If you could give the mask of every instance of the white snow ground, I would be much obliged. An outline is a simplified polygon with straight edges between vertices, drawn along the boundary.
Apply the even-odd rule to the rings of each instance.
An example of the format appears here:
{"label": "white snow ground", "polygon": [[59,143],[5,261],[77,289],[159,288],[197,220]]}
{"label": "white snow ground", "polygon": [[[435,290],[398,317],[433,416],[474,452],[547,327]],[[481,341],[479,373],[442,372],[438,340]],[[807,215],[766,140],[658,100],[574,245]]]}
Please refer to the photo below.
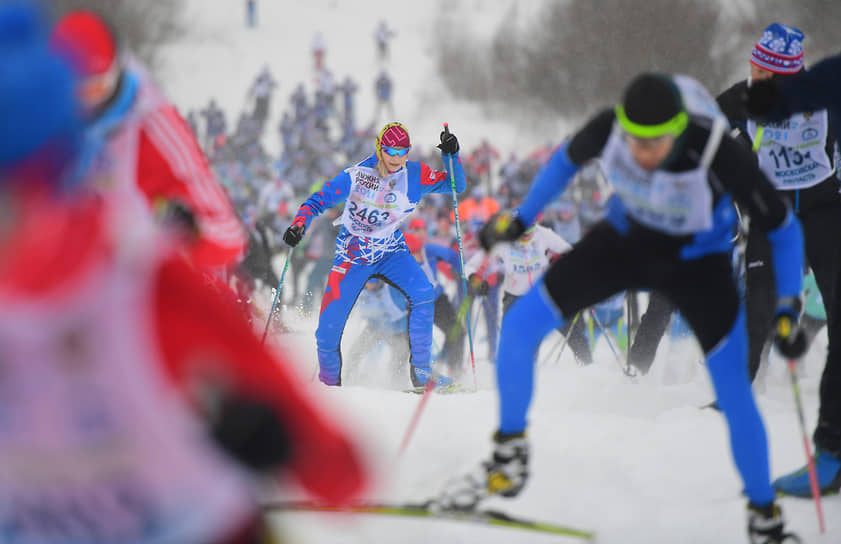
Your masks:
{"label": "white snow ground", "polygon": [[[495,499],[487,504],[527,517],[596,530],[600,544],[673,543],[721,544],[746,542],[743,499],[730,457],[724,422],[716,412],[697,408],[713,398],[696,348],[688,341],[674,345],[664,341],[651,375],[633,384],[623,377],[604,342],[597,347],[595,365],[579,369],[569,353],[539,369],[529,431],[533,446],[532,478],[521,496],[512,500]],[[499,22],[513,0],[441,2],[311,0],[305,3],[259,0],[260,28],[245,29],[243,2],[231,0],[190,0],[190,32],[170,49],[162,84],[181,109],[203,107],[212,95],[232,114],[238,112],[255,74],[268,62],[281,84],[271,109],[275,117],[298,81],[312,82],[310,42],[317,29],[324,32],[328,47],[326,62],[339,80],[351,71],[362,85],[357,107],[362,122],[373,112],[373,80],[377,71],[372,33],[381,16],[398,32],[388,69],[394,74],[397,116],[409,125],[415,141],[435,144],[441,121],[449,121],[466,148],[487,135],[500,149],[521,151],[563,136],[564,122],[509,119],[489,116],[478,107],[448,98],[434,73],[430,49],[435,11],[451,4],[467,30],[479,32]],[[414,438],[402,458],[397,456],[400,441],[420,397],[399,392],[408,382],[406,371],[383,359],[346,372],[346,387],[332,390],[313,383],[313,392],[342,412],[348,429],[366,450],[377,481],[369,496],[377,500],[420,500],[435,494],[448,478],[469,469],[488,454],[498,408],[481,326],[477,346],[478,394],[435,395],[427,405]],[[457,523],[368,516],[297,514],[270,517],[274,525],[291,543],[456,542],[498,543],[563,542],[563,538]],[[803,464],[804,456],[790,387],[783,363],[775,356],[759,402],[768,430],[773,475]],[[841,543],[841,497],[824,499],[827,533],[819,536],[812,502],[787,498],[781,501],[792,527],[809,543]],[[826,336],[821,335],[806,361],[801,383],[810,433],[816,417],[818,385]],[[281,337],[286,350],[291,342],[300,356],[302,376],[308,381],[315,366],[314,321],[295,321],[300,334]],[[554,332],[544,345],[544,353],[558,340]],[[274,132],[266,140],[272,150],[277,146]],[[351,324],[344,338],[354,338]]]}

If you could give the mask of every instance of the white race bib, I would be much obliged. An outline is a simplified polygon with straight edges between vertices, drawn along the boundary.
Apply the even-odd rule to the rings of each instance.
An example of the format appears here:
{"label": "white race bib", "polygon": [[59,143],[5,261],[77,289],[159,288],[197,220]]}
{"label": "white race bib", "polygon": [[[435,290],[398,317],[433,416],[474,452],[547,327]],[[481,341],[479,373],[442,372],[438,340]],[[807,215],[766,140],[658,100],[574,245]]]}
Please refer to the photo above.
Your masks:
{"label": "white race bib", "polygon": [[709,185],[707,168],[703,166],[684,172],[646,171],[637,164],[624,141],[620,131],[614,130],[607,143],[602,159],[607,179],[613,186],[630,216],[646,226],[674,235],[686,235],[710,229],[712,225],[712,192]]}
{"label": "white race bib", "polygon": [[340,222],[352,235],[373,238],[385,238],[394,233],[402,221],[414,208],[408,197],[408,175],[405,168],[384,178],[380,177],[376,169],[356,165],[346,170],[351,178],[351,187]]}
{"label": "white race bib", "polygon": [[[828,127],[828,115],[826,109],[811,113],[802,113],[796,114],[783,121],[772,123],[762,126],[761,141],[757,152],[760,168],[774,185],[781,190],[801,189],[811,187],[832,176],[834,172],[833,164],[825,149]],[[749,118],[747,129],[751,138],[755,143],[760,125]]]}
{"label": "white race bib", "polygon": [[672,78],[680,91],[685,108],[691,114],[705,117],[712,120],[711,133],[697,168],[682,172],[670,172],[661,170],[647,171],[637,164],[623,138],[621,129],[614,128],[603,153],[602,160],[607,179],[612,184],[631,217],[649,227],[673,235],[687,235],[712,228],[713,222],[712,210],[713,196],[708,181],[708,168],[717,150],[727,122],[716,102],[702,85],[688,76],[677,75]]}

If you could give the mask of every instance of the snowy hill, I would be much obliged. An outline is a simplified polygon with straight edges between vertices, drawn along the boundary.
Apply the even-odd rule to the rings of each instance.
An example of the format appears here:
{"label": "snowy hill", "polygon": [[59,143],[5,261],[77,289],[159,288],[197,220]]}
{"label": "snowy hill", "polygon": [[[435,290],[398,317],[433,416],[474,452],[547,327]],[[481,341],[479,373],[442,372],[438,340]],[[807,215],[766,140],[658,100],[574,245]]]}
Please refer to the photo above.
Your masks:
{"label": "snowy hill", "polygon": [[[697,350],[689,341],[672,345],[665,340],[651,375],[634,384],[621,374],[606,344],[599,344],[592,367],[578,368],[569,353],[540,367],[529,432],[533,443],[532,481],[518,499],[507,501],[496,499],[490,504],[528,517],[596,530],[600,544],[741,544],[746,543],[743,500],[729,454],[725,424],[716,412],[697,408],[713,398]],[[245,28],[243,2],[231,0],[189,0],[190,33],[167,51],[168,67],[162,78],[163,87],[182,109],[203,107],[212,96],[231,114],[239,112],[254,77],[268,63],[281,85],[271,109],[275,119],[297,82],[313,83],[310,43],[317,30],[323,32],[327,43],[326,64],[339,80],[352,73],[362,84],[358,107],[361,122],[374,110],[373,81],[379,70],[372,32],[384,16],[396,33],[388,66],[394,77],[397,116],[408,125],[416,141],[435,145],[442,121],[448,121],[466,146],[487,136],[501,149],[523,151],[565,135],[563,120],[532,120],[490,115],[476,106],[448,99],[434,71],[430,45],[437,11],[449,6],[471,31],[480,32],[498,23],[514,0],[445,2],[311,0],[307,2],[259,1],[259,28]],[[347,414],[347,425],[367,451],[378,481],[370,495],[376,499],[421,500],[435,494],[447,479],[471,468],[488,454],[497,411],[492,367],[487,361],[481,326],[476,358],[480,392],[473,394],[436,395],[430,400],[408,451],[398,460],[398,445],[420,397],[396,391],[408,385],[405,368],[394,370],[390,361],[377,361],[363,368],[351,369],[346,388],[330,389],[314,384],[315,392]],[[451,542],[506,543],[564,541],[501,529],[489,529],[448,523],[379,518],[297,514],[271,517],[278,529],[293,543]],[[775,357],[759,401],[769,432],[772,472],[776,475],[800,465],[804,457],[790,386],[781,360]],[[823,502],[829,530],[819,537],[812,503],[787,498],[781,501],[792,526],[808,543],[841,543],[841,496]],[[809,426],[814,425],[825,335],[820,335],[806,362],[802,386]],[[314,323],[297,323],[303,333],[280,337],[287,349],[292,342],[300,355],[304,380],[310,379],[315,363]],[[559,339],[554,332],[544,344],[543,357]],[[274,129],[266,142],[273,151],[278,145]]]}
{"label": "snowy hill", "polygon": [[[374,30],[382,18],[395,33],[386,69],[394,79],[394,104],[397,118],[407,125],[416,141],[436,145],[442,122],[448,122],[466,146],[476,145],[486,136],[501,149],[525,152],[550,141],[557,142],[565,133],[565,124],[562,120],[518,119],[508,115],[497,119],[477,106],[448,98],[434,69],[432,51],[438,9],[447,8],[456,20],[463,20],[473,34],[495,27],[515,0],[451,2],[393,0],[383,9],[383,3],[370,0],[316,0],[290,4],[275,0],[258,2],[259,27],[246,28],[244,2],[229,0],[189,0],[188,8],[189,31],[182,41],[169,47],[162,56],[167,59],[161,79],[164,89],[182,111],[204,107],[212,96],[228,112],[229,118],[239,113],[245,104],[248,88],[264,65],[268,65],[281,85],[273,100],[269,134],[265,142],[269,150],[276,151],[279,145],[276,127],[281,109],[288,107],[289,97],[298,83],[304,83],[309,91],[313,91],[315,74],[310,46],[316,33],[322,32],[326,44],[325,63],[339,83],[349,74],[360,84],[357,108],[359,125],[371,121],[375,107],[374,82],[381,69],[376,56]],[[525,18],[530,10],[520,9],[518,13]]]}

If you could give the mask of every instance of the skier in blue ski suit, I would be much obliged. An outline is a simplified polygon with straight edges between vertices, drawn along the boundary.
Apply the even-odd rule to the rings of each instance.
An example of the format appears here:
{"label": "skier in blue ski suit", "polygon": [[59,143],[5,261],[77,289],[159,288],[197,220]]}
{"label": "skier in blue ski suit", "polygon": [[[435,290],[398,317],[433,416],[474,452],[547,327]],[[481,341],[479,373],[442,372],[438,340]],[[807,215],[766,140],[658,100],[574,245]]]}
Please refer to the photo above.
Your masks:
{"label": "skier in blue ski suit", "polygon": [[[433,318],[434,290],[420,266],[410,254],[399,226],[426,193],[448,193],[453,190],[451,176],[457,193],[466,188],[465,174],[458,155],[459,143],[450,131],[441,132],[441,148],[444,165],[452,165],[452,172],[435,171],[424,163],[409,160],[407,155],[411,145],[408,131],[401,123],[388,123],[378,134],[375,153],[363,161],[348,168],[327,182],[301,205],[293,222],[284,235],[284,241],[293,247],[299,242],[313,217],[342,202],[347,201],[341,219],[342,228],[337,238],[334,262],[323,297],[316,336],[321,381],[328,385],[341,386],[342,362],[340,344],[347,317],[363,285],[371,277],[381,278],[404,294],[409,302],[408,328],[410,351],[410,377],[414,386],[423,386],[433,376],[430,367]],[[446,385],[452,380],[438,375],[436,385]]]}
{"label": "skier in blue ski suit", "polygon": [[773,249],[777,291],[777,345],[791,357],[802,353],[806,345],[797,323],[803,259],[803,241],[799,222],[758,167],[750,151],[727,134],[728,123],[707,91],[697,82],[685,76],[642,74],[629,83],[620,104],[595,116],[556,151],[536,177],[527,197],[514,213],[498,215],[480,230],[480,241],[486,249],[499,242],[517,239],[545,205],[560,194],[583,164],[599,156],[607,178],[616,190],[610,199],[606,218],[592,227],[574,247],[548,269],[542,280],[513,304],[503,319],[497,361],[497,381],[500,398],[500,422],[492,457],[472,473],[447,487],[437,501],[443,508],[471,508],[488,495],[516,496],[528,479],[529,442],[526,436],[526,418],[534,386],[534,357],[543,338],[583,309],[625,289],[653,289],[665,294],[688,321],[704,351],[719,407],[729,426],[731,451],[748,501],[748,530],[752,542],[790,543],[771,483],[765,427],[752,393],[746,367],[747,343],[744,312],[731,271],[731,236],[737,220],[732,198],[750,215],[752,225],[766,232]]}

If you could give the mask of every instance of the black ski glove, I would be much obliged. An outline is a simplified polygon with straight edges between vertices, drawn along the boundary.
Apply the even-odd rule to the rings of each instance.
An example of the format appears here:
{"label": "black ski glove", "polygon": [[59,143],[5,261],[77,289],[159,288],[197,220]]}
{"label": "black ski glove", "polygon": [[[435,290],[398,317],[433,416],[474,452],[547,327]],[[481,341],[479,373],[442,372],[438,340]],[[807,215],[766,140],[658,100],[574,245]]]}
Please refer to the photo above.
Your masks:
{"label": "black ski glove", "polygon": [[771,79],[753,82],[746,90],[744,98],[745,107],[750,117],[759,120],[763,120],[774,110],[781,105],[782,98],[778,80],[771,78]]}
{"label": "black ski glove", "polygon": [[525,227],[520,219],[507,212],[495,215],[479,230],[478,237],[481,245],[487,252],[497,243],[507,241],[513,241],[519,238],[525,231]]}
{"label": "black ski glove", "polygon": [[283,237],[284,242],[291,247],[296,247],[300,242],[304,234],[305,230],[305,225],[298,223],[293,223],[285,232]]}
{"label": "black ski glove", "polygon": [[197,220],[195,215],[187,205],[179,201],[174,200],[158,199],[154,207],[157,218],[160,224],[173,228],[177,231],[190,237],[199,238],[199,230]]}
{"label": "black ski glove", "polygon": [[455,135],[448,131],[450,129],[446,129],[440,133],[440,143],[437,147],[446,154],[453,155],[457,153],[460,148],[458,140]]}
{"label": "black ski glove", "polygon": [[488,282],[480,277],[475,273],[469,275],[468,282],[468,290],[471,295],[476,296],[484,296],[488,294],[490,287]]}
{"label": "black ski glove", "polygon": [[788,297],[780,300],[777,306],[777,310],[775,316],[775,328],[774,343],[781,354],[788,359],[798,359],[804,355],[808,347],[806,336],[803,330],[799,325],[800,299]]}

